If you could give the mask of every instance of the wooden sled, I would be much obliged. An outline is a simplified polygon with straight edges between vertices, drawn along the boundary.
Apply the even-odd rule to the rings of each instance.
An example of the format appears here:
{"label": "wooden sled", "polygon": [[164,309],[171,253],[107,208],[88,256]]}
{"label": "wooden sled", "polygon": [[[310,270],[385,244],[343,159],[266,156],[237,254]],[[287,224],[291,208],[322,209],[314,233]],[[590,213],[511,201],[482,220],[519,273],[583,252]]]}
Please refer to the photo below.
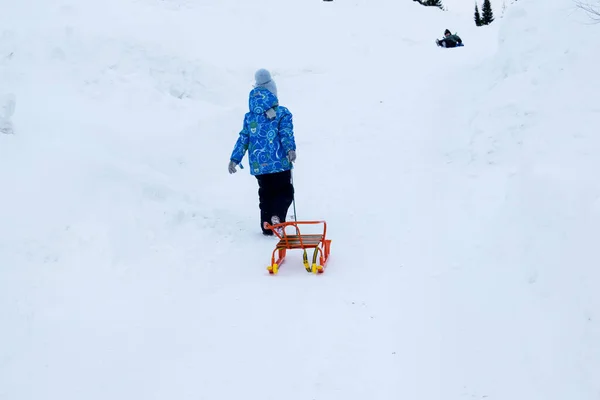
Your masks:
{"label": "wooden sled", "polygon": [[[273,225],[267,223],[267,228],[273,230],[274,234],[280,239],[272,253],[271,264],[267,268],[270,274],[277,274],[281,265],[285,260],[287,250],[300,249],[304,250],[303,259],[303,263],[307,272],[315,274],[320,274],[324,272],[329,257],[331,240],[326,238],[326,234],[327,226],[325,221],[291,221]],[[322,223],[323,227],[322,233],[312,234],[302,234],[300,231],[300,225],[317,225]],[[307,249],[314,249],[312,260],[312,264],[309,264],[308,258]],[[282,228],[282,235],[277,232],[278,228]],[[319,262],[317,265],[317,257]]]}

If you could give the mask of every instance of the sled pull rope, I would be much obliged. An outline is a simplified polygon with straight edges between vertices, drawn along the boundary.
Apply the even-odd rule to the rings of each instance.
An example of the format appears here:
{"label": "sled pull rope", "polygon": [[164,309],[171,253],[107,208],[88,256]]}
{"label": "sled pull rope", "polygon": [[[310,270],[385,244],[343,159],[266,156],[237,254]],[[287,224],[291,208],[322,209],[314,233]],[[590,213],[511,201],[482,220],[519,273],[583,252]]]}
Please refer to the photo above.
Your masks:
{"label": "sled pull rope", "polygon": [[297,218],[295,200],[295,190],[293,176],[293,170],[290,170],[291,179],[291,183],[294,188],[294,192],[292,200],[294,213],[294,218],[295,222],[297,222]]}
{"label": "sled pull rope", "polygon": [[[292,199],[294,214],[294,219],[296,223],[297,221],[297,215],[295,201],[295,189],[293,175],[293,167],[290,171],[291,181],[294,193]],[[309,268],[308,261],[308,257],[306,249],[304,249],[304,251],[303,258],[305,267],[308,272]],[[296,224],[297,235],[300,236],[300,233],[299,228]]]}

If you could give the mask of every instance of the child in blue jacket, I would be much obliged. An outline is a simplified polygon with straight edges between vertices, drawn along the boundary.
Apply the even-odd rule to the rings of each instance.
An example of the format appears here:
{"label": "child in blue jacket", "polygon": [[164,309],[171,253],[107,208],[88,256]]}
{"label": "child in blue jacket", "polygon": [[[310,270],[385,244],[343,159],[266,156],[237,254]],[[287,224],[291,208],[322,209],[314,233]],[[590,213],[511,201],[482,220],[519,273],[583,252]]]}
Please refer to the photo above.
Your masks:
{"label": "child in blue jacket", "polygon": [[276,86],[269,72],[264,69],[259,69],[255,74],[256,85],[249,93],[249,110],[244,117],[243,126],[231,155],[228,169],[230,174],[236,173],[236,167],[241,161],[244,156],[248,151],[250,173],[255,176],[258,182],[259,207],[261,216],[261,228],[264,235],[273,235],[272,231],[266,228],[266,223],[276,224],[286,221],[287,212],[294,198],[294,190],[291,177],[292,164],[296,158],[296,148],[293,127],[292,114],[287,108],[279,105]]}

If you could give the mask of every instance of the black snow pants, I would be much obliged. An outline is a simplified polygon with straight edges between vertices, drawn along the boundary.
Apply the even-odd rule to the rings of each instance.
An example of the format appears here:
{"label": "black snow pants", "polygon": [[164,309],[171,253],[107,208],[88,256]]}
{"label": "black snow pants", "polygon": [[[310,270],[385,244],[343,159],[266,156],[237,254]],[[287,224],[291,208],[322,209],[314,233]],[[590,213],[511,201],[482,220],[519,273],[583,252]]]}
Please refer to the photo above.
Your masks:
{"label": "black snow pants", "polygon": [[460,44],[456,41],[454,40],[442,39],[440,40],[439,41],[439,46],[440,46],[448,48],[453,48],[458,46],[456,45]]}
{"label": "black snow pants", "polygon": [[261,228],[264,235],[274,234],[271,230],[264,228],[264,222],[272,223],[270,219],[274,216],[279,217],[280,222],[285,222],[288,210],[294,198],[294,189],[291,179],[291,170],[256,176],[259,187],[258,191],[259,199],[259,204],[261,219]]}

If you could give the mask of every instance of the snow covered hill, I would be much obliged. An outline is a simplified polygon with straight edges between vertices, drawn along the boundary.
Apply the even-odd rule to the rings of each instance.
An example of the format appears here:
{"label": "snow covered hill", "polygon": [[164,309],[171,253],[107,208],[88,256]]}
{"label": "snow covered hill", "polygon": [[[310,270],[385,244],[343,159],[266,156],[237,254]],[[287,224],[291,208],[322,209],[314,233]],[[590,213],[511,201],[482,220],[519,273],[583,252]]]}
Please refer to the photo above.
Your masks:
{"label": "snow covered hill", "polygon": [[[597,400],[600,396],[600,304],[597,242],[600,217],[598,110],[598,29],[570,0],[516,2],[492,26],[476,28],[462,3],[444,12],[408,1],[293,1],[109,0],[99,3],[62,0],[5,1],[0,12],[0,119],[15,133],[0,136],[0,400],[77,399],[415,399]],[[230,177],[226,167],[247,107],[247,95],[257,68],[270,68],[278,85],[281,102],[293,111],[298,154],[294,175],[298,219],[327,219],[333,254],[325,275],[307,275],[295,253],[276,278],[265,272],[275,242],[259,234],[256,182],[245,169]],[[448,27],[466,41],[461,49],[439,49],[433,42]]]}

